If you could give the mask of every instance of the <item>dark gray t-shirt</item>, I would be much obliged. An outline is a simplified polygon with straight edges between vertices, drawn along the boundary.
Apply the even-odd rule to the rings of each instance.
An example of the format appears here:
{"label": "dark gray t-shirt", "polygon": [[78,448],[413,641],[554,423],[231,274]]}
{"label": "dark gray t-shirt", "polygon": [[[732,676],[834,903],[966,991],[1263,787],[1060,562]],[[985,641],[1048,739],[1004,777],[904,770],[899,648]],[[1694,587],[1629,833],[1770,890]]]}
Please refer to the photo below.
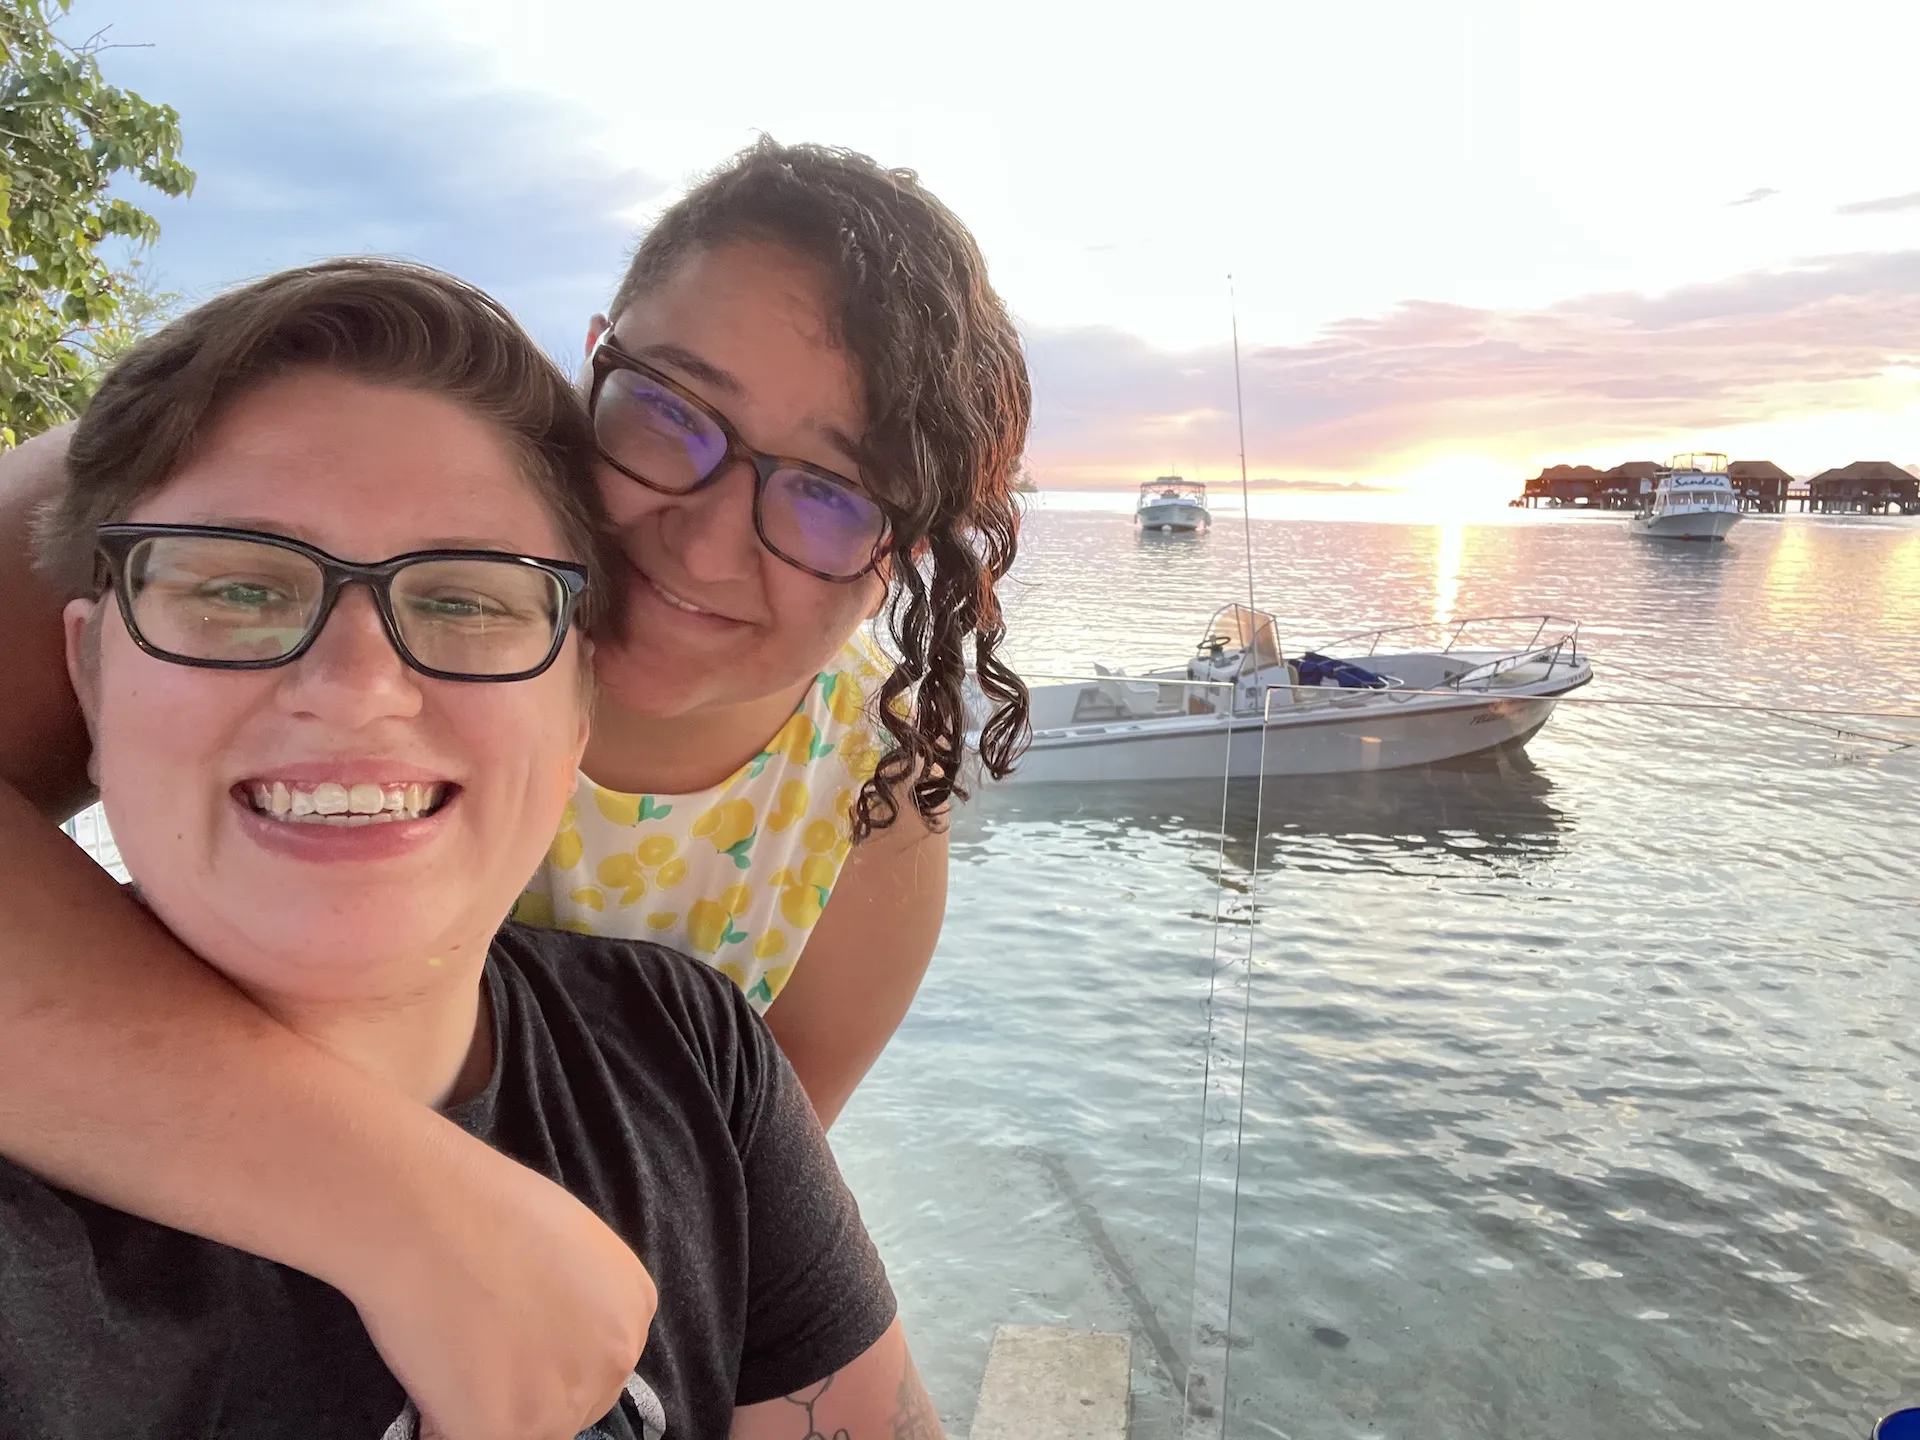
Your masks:
{"label": "dark gray t-shirt", "polygon": [[[734,1407],[783,1396],[829,1376],[870,1348],[892,1321],[895,1304],[881,1265],[798,1082],[764,1026],[732,985],[705,966],[657,946],[507,926],[495,940],[486,973],[497,1039],[495,1069],[485,1092],[448,1113],[465,1128],[579,1196],[637,1251],[658,1285],[660,1306],[630,1395],[591,1434],[613,1440],[656,1440],[662,1415],[668,1440],[726,1436]],[[342,1294],[289,1268],[87,1201],[0,1160],[0,1438],[97,1440],[101,1436],[251,1440],[382,1440],[406,1401]]]}

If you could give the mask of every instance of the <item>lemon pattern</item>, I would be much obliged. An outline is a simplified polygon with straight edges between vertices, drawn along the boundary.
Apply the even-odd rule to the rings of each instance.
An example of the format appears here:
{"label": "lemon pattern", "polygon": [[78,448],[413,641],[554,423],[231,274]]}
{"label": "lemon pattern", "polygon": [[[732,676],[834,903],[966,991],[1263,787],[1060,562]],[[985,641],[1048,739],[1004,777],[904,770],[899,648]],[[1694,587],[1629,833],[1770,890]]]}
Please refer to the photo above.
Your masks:
{"label": "lemon pattern", "polygon": [[513,916],[528,923],[598,935],[652,940],[686,951],[725,973],[761,1011],[780,994],[817,923],[851,847],[851,816],[855,797],[884,754],[885,734],[872,723],[869,704],[886,672],[885,662],[864,633],[845,646],[765,749],[719,786],[691,795],[638,795],[606,790],[581,774],[545,863],[518,902]]}

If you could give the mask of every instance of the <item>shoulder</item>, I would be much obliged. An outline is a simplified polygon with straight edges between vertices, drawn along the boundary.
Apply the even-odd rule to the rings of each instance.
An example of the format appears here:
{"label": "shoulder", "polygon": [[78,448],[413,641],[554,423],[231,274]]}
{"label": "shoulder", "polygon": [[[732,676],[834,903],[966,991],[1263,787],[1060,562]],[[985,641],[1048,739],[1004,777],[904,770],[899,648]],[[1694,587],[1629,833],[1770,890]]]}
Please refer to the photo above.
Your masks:
{"label": "shoulder", "polygon": [[594,1014],[647,1023],[650,1019],[682,1029],[717,1032],[733,1031],[753,1018],[734,986],[712,968],[676,950],[653,942],[540,928],[511,921],[496,936],[492,957],[518,978],[543,1005],[558,1000]]}
{"label": "shoulder", "polygon": [[852,671],[857,677],[879,683],[894,667],[894,662],[886,655],[870,632],[864,627],[856,630],[839,652],[835,663],[840,669]]}
{"label": "shoulder", "polygon": [[883,683],[894,667],[865,629],[855,632],[821,672],[813,702],[829,726],[843,729],[872,727],[874,720],[872,707]]}
{"label": "shoulder", "polygon": [[515,1009],[527,1007],[526,1020],[538,1026],[563,1053],[585,1050],[590,1064],[616,1072],[637,1067],[657,1076],[663,1069],[691,1067],[725,1105],[758,1087],[777,1049],[745,998],[724,975],[685,954],[651,942],[544,929],[510,922],[496,936],[491,955]]}
{"label": "shoulder", "polygon": [[0,1157],[0,1276],[35,1270],[46,1263],[88,1250],[87,1213],[89,1203],[44,1181],[11,1161]]}

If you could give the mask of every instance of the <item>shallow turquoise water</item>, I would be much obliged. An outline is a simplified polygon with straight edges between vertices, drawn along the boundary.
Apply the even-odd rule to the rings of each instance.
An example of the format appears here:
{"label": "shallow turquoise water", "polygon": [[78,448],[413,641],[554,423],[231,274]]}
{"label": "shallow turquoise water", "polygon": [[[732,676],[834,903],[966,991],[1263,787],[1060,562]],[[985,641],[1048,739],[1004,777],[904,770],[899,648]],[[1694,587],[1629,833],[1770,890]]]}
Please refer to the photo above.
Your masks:
{"label": "shallow turquoise water", "polygon": [[[1200,1259],[1203,1292],[1233,1274],[1225,1432],[1231,1436],[1860,1436],[1895,1401],[1920,1402],[1920,753],[1830,729],[1916,734],[1915,721],[1789,719],[1697,707],[1699,701],[1920,710],[1920,527],[1911,522],[1751,518],[1715,549],[1646,543],[1598,517],[1522,515],[1488,527],[1256,519],[1256,594],[1295,637],[1479,612],[1550,610],[1581,619],[1597,677],[1582,701],[1679,701],[1685,708],[1565,704],[1524,756],[1466,768],[1242,787],[1225,800],[1217,786],[986,793],[957,818],[948,927],[922,999],[834,1134],[882,1246],[950,1433],[965,1433],[992,1326],[1012,1320],[1129,1329],[1135,1340],[1136,1435],[1177,1433],[1191,1317],[1206,1001],[1214,964],[1253,958],[1236,1230]],[[1043,510],[1030,519],[1012,605],[1016,656],[1032,671],[1171,662],[1185,654],[1214,606],[1246,593],[1238,517],[1202,539],[1136,537],[1120,512]]]}

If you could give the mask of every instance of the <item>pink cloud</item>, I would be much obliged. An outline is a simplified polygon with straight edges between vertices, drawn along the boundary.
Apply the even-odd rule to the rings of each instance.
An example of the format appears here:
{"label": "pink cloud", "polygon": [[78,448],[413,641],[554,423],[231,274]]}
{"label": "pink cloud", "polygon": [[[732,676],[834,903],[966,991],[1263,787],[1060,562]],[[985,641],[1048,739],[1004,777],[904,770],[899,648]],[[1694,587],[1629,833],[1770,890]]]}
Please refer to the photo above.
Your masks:
{"label": "pink cloud", "polygon": [[[1889,367],[1920,362],[1920,251],[1824,257],[1786,271],[1754,273],[1656,296],[1595,293],[1540,310],[1495,310],[1411,300],[1380,316],[1339,321],[1307,344],[1243,349],[1249,462],[1255,473],[1358,473],[1427,448],[1478,449],[1494,454],[1591,451],[1657,434],[1684,436],[1822,409],[1870,407],[1874,382]],[[1033,456],[1038,468],[1135,470],[1194,460],[1223,464],[1234,453],[1232,360],[1226,344],[1181,354],[1160,351],[1118,330],[1081,329],[1037,333],[1029,338],[1037,411]]]}

